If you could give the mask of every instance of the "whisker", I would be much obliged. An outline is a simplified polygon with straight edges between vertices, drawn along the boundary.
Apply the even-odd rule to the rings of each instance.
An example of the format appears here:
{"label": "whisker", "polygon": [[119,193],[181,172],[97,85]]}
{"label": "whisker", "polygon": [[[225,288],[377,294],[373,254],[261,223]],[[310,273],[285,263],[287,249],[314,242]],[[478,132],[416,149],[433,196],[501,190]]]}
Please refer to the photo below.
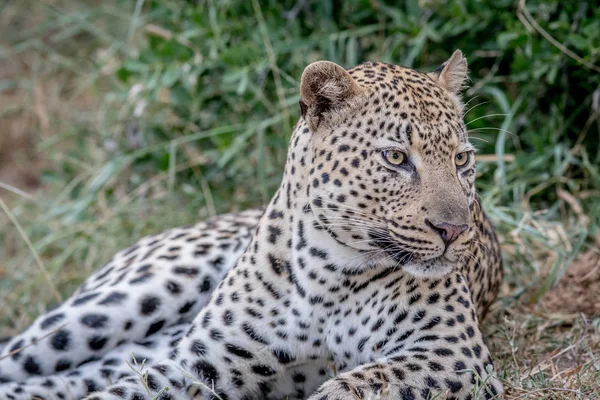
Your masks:
{"label": "whisker", "polygon": [[475,96],[466,102],[463,106],[463,107],[467,107],[469,104],[471,102],[475,100],[481,96],[482,95],[477,95]]}
{"label": "whisker", "polygon": [[478,128],[467,130],[467,134],[471,134],[470,133],[479,131],[484,130],[493,130],[503,132],[507,132],[507,133],[516,137],[518,137],[517,135],[510,131],[506,129],[491,127],[480,127],[482,128]]}
{"label": "whisker", "polygon": [[380,227],[376,226],[371,226],[367,224],[363,221],[339,221],[325,222],[317,220],[312,221],[317,222],[320,226],[325,227],[329,226],[336,227],[345,228],[343,227],[352,228],[358,228],[362,231],[367,231],[365,230],[371,231],[375,233],[380,233],[385,234],[386,230]]}
{"label": "whisker", "polygon": [[[463,118],[472,110],[479,106],[489,103],[489,101],[487,101],[485,102],[479,103],[473,106],[463,113]],[[468,103],[464,105],[466,106]]]}
{"label": "whisker", "polygon": [[505,116],[510,115],[505,113],[501,113],[499,114],[490,114],[479,117],[472,120],[465,124],[465,126],[467,126],[472,123],[481,119],[490,117],[501,116]]}
{"label": "whisker", "polygon": [[[334,204],[340,207],[352,210],[360,214],[365,215],[370,215],[365,213],[366,212],[361,209],[353,206],[351,206],[345,203],[341,203],[336,201],[332,201],[331,199],[326,199],[322,198],[322,201],[327,203]],[[325,191],[325,193],[326,193],[334,195],[336,194],[330,191]],[[315,208],[319,209],[319,208],[323,209],[327,209],[324,207],[320,207],[312,206]]]}

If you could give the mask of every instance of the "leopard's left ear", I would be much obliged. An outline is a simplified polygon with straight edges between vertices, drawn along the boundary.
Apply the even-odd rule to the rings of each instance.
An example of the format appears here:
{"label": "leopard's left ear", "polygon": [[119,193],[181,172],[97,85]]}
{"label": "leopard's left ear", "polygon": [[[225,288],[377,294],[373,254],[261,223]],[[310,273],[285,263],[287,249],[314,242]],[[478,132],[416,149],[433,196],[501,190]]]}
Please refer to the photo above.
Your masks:
{"label": "leopard's left ear", "polygon": [[300,104],[301,112],[303,117],[313,132],[316,132],[323,121],[326,124],[337,116],[344,115],[351,107],[357,97],[363,90],[346,70],[340,66],[332,62],[326,61],[318,61],[307,66],[303,73],[301,78],[300,93],[301,97]]}
{"label": "leopard's left ear", "polygon": [[468,79],[468,66],[467,61],[463,54],[460,50],[456,50],[449,59],[436,70],[428,74],[432,78],[437,81],[445,88],[453,94],[458,95]]}

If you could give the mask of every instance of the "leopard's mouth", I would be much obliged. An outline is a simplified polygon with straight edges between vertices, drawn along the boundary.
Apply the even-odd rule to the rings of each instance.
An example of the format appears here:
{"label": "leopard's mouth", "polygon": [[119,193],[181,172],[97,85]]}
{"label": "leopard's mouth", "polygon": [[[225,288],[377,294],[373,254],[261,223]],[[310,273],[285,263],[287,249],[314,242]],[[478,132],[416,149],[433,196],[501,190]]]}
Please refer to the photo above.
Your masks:
{"label": "leopard's mouth", "polygon": [[445,276],[453,270],[459,260],[453,260],[448,257],[448,253],[445,251],[441,254],[426,258],[421,254],[402,248],[401,244],[395,243],[388,240],[373,238],[373,243],[387,254],[389,258],[393,259],[403,270],[412,275],[419,278],[432,278]]}
{"label": "leopard's mouth", "polygon": [[396,261],[401,264],[412,262],[415,263],[422,263],[432,261],[436,259],[442,259],[446,257],[445,252],[441,254],[427,257],[415,251],[404,248],[401,243],[399,243],[390,238],[382,238],[382,237],[369,234],[370,237],[373,244],[378,247],[386,253],[387,253],[388,257]]}

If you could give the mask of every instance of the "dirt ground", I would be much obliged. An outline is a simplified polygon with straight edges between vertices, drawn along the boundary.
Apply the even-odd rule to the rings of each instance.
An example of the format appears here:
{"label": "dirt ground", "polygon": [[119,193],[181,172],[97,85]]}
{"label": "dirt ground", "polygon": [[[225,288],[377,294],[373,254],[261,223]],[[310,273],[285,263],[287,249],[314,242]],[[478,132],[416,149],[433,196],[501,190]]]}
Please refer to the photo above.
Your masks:
{"label": "dirt ground", "polygon": [[582,313],[591,317],[600,315],[600,254],[593,251],[588,251],[579,257],[579,259],[570,265],[564,276],[560,280],[557,287],[546,293],[541,299],[539,305],[548,312],[555,313]]}

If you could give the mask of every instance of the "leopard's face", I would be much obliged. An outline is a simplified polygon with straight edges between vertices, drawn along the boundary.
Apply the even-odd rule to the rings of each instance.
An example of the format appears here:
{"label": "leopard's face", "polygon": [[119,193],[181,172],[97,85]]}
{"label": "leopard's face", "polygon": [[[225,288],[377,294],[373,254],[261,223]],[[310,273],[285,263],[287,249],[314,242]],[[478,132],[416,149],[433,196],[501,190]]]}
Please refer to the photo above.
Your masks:
{"label": "leopard's face", "polygon": [[348,75],[356,85],[356,94],[346,108],[329,111],[321,116],[312,130],[312,159],[308,192],[316,222],[340,243],[362,252],[365,257],[380,264],[401,266],[408,272],[419,277],[444,275],[469,255],[470,242],[474,233],[471,209],[474,199],[475,162],[473,148],[469,143],[462,117],[462,106],[455,96],[432,75],[421,74],[413,70],[382,64],[369,63],[350,70]]}

